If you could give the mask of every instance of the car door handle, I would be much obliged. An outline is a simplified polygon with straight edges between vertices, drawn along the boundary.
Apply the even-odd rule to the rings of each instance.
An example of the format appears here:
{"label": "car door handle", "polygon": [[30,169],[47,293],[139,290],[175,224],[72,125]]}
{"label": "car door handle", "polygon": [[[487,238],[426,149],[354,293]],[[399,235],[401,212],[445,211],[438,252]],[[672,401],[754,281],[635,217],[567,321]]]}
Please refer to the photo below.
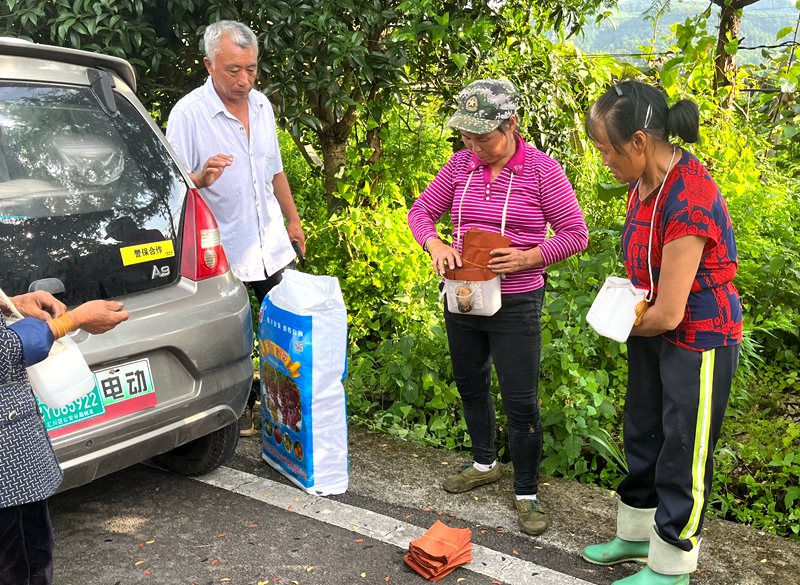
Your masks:
{"label": "car door handle", "polygon": [[63,283],[59,278],[51,277],[40,279],[31,282],[27,291],[31,292],[43,290],[52,294],[52,295],[63,294],[65,291],[65,287]]}

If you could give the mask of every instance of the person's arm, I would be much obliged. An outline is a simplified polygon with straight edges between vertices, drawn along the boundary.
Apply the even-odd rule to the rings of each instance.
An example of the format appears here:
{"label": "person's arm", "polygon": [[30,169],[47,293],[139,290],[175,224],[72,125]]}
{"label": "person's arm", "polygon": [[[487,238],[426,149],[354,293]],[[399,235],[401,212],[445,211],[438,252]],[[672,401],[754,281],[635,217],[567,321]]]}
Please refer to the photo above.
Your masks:
{"label": "person's arm", "polygon": [[282,214],[287,222],[287,230],[290,240],[297,241],[304,255],[306,250],[305,241],[305,236],[303,231],[299,214],[292,196],[290,186],[287,178],[284,172],[282,170],[273,176],[272,184],[274,194],[280,206]]}
{"label": "person's arm", "polygon": [[[663,247],[656,299],[654,304],[646,310],[639,324],[633,328],[631,335],[644,336],[654,336],[673,330],[680,325],[686,315],[687,302],[698,273],[705,250],[718,245],[721,232],[719,226],[728,220],[724,205],[720,203],[720,194],[716,185],[707,174],[699,180],[693,180],[690,187],[680,187],[684,182],[677,182],[665,195],[661,224]],[[683,188],[680,194],[673,190]]]}
{"label": "person's arm", "polygon": [[687,301],[699,267],[706,241],[706,237],[690,236],[683,236],[664,245],[658,284],[658,292],[655,303],[645,312],[639,325],[634,326],[631,332],[632,336],[652,337],[675,329],[681,322],[685,315]]}
{"label": "person's arm", "polygon": [[[8,326],[4,332],[6,337],[11,334],[11,347],[19,340],[18,354],[12,351],[15,355],[18,362],[27,367],[39,362],[47,357],[55,338],[47,322],[62,315],[66,312],[66,306],[46,291],[37,291],[8,298],[18,313],[25,317]],[[11,312],[11,307],[4,304],[5,312]]]}
{"label": "person's arm", "polygon": [[545,260],[540,247],[536,246],[527,250],[523,250],[518,248],[498,248],[490,251],[490,255],[494,257],[488,262],[487,267],[497,274],[512,273],[527,269],[534,268],[545,264]]}
{"label": "person's arm", "polygon": [[117,301],[93,300],[85,303],[48,322],[51,329],[56,339],[74,330],[81,329],[92,334],[99,334],[108,331],[127,319],[129,315],[124,309],[122,303]]}
{"label": "person's arm", "polygon": [[436,222],[452,207],[455,190],[454,184],[455,170],[456,165],[454,160],[456,153],[440,170],[434,179],[415,201],[408,213],[408,224],[415,239],[424,250],[431,256],[434,272],[438,275],[443,275],[446,267],[453,268],[462,266],[462,261],[458,251],[442,241],[436,229]]}
{"label": "person's arm", "polygon": [[[10,359],[26,368],[43,360],[47,357],[54,341],[54,336],[47,322],[33,317],[26,317],[7,326],[2,332],[3,348],[12,348],[10,352]],[[6,343],[11,340],[10,344]]]}
{"label": "person's arm", "polygon": [[431,258],[435,274],[440,276],[444,275],[446,268],[451,268],[462,267],[462,260],[459,252],[454,248],[445,244],[442,240],[437,237],[432,237],[426,243],[425,247]]}
{"label": "person's arm", "polygon": [[[19,313],[26,317],[33,317],[45,321],[60,316],[67,310],[66,305],[54,297],[51,293],[44,291],[35,291],[33,292],[15,296],[10,298]],[[9,315],[10,307],[4,307],[4,313]]]}
{"label": "person's arm", "polygon": [[166,137],[179,159],[187,170],[190,178],[197,188],[206,188],[210,186],[219,178],[226,168],[233,163],[233,156],[229,154],[217,154],[204,161],[200,160],[196,146],[197,134],[196,126],[193,122],[188,111],[183,109],[174,109],[170,112],[166,132]]}
{"label": "person's arm", "polygon": [[209,187],[221,176],[225,169],[233,163],[233,155],[227,154],[217,154],[205,161],[202,168],[195,172],[189,172],[188,174],[197,188],[205,188]]}
{"label": "person's arm", "polygon": [[190,177],[197,188],[205,188],[209,187],[219,178],[226,168],[233,163],[233,155],[225,154],[217,154],[207,160],[199,171],[195,172],[189,172]]}
{"label": "person's arm", "polygon": [[525,250],[514,248],[502,248],[491,251],[493,258],[487,266],[498,274],[507,273],[553,264],[585,249],[588,244],[588,231],[584,217],[571,184],[557,161],[548,157],[542,157],[537,163],[540,167],[541,208],[544,218],[554,231],[554,236],[544,241],[541,245]]}
{"label": "person's arm", "polygon": [[[128,318],[128,313],[124,311],[122,303],[114,301],[95,300],[83,304],[71,311],[65,311],[66,306],[44,290],[11,297],[16,309],[26,317],[9,325],[0,331],[0,339],[10,342],[11,352],[10,359],[20,362],[25,368],[35,364],[46,358],[55,340],[72,331],[79,328],[94,334],[102,333],[111,329]],[[17,347],[16,340],[20,343]]]}
{"label": "person's arm", "polygon": [[545,265],[550,265],[565,259],[585,249],[588,244],[588,230],[585,219],[572,186],[559,163],[548,157],[542,164],[540,177],[542,209],[544,218],[554,231],[554,236],[544,241],[539,247]]}

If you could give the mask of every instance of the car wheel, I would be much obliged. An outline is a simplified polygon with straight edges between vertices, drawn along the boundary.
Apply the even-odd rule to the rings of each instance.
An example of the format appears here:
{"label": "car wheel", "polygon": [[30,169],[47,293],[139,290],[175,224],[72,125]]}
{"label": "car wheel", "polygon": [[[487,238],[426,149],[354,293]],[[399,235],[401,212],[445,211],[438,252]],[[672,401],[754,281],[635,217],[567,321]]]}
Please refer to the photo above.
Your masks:
{"label": "car wheel", "polygon": [[212,471],[230,459],[234,454],[239,438],[239,428],[238,421],[209,434],[189,442],[168,452],[153,458],[154,463],[165,469],[181,475],[190,476],[201,475]]}

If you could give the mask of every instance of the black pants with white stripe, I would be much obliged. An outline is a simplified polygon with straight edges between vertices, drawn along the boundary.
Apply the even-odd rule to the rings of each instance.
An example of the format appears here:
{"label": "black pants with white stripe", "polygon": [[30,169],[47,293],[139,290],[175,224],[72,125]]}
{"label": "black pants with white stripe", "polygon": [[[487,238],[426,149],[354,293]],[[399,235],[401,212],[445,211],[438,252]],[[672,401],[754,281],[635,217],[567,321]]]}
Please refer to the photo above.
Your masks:
{"label": "black pants with white stripe", "polygon": [[713,453],[720,431],[740,350],[738,345],[717,348],[703,352],[690,351],[658,337],[632,337],[627,341],[629,376],[624,415],[624,448],[630,472],[617,488],[621,501],[635,508],[657,508],[655,518],[656,529],[661,539],[685,551],[690,551],[697,545],[710,492],[713,473]]}

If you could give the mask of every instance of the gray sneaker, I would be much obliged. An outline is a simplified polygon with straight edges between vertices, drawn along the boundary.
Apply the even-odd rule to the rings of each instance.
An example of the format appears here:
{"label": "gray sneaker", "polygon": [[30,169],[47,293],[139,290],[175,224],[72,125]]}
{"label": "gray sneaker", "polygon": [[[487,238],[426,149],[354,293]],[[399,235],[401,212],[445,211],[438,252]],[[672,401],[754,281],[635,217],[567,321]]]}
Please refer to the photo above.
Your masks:
{"label": "gray sneaker", "polygon": [[498,481],[502,475],[501,465],[498,463],[488,471],[484,472],[477,470],[471,463],[466,465],[459,473],[449,476],[443,481],[442,488],[446,491],[452,493],[461,493],[471,490],[476,487]]}
{"label": "gray sneaker", "polygon": [[548,517],[537,500],[525,499],[516,499],[515,504],[522,532],[526,534],[536,536],[542,534],[548,526]]}
{"label": "gray sneaker", "polygon": [[246,407],[239,419],[239,437],[251,437],[257,434],[258,432],[254,425],[252,408]]}

